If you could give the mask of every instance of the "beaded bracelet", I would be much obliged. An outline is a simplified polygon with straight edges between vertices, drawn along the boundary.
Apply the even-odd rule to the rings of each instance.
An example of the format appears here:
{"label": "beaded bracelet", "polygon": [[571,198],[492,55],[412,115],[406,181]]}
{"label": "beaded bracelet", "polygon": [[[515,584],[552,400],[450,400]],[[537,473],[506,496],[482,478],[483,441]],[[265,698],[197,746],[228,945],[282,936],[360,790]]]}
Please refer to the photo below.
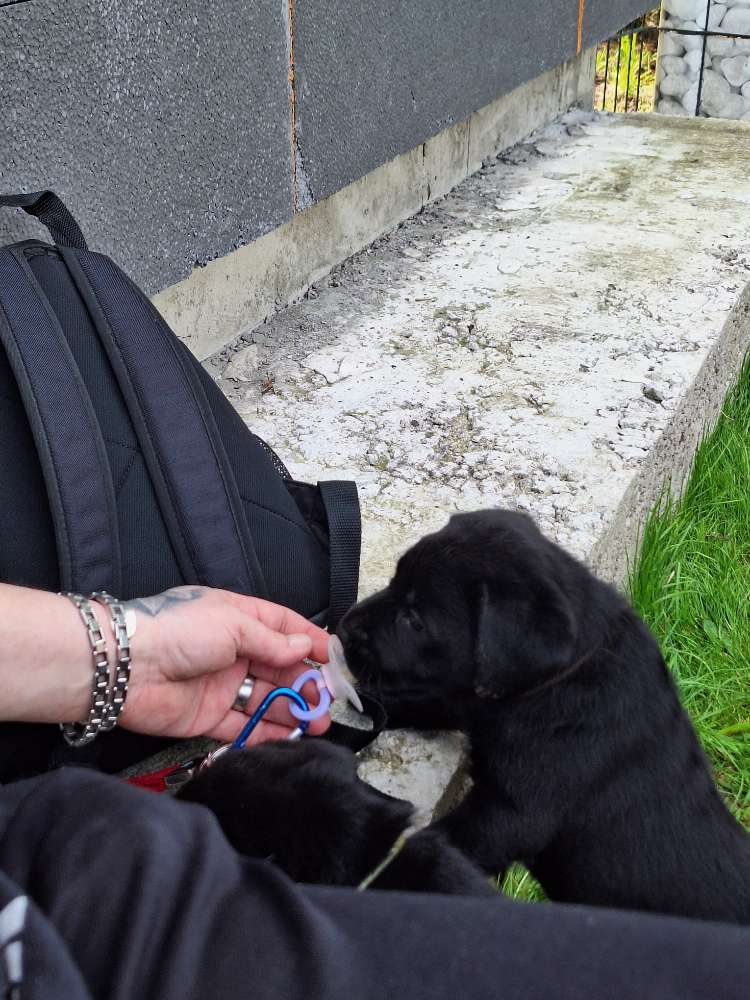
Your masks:
{"label": "beaded bracelet", "polygon": [[75,605],[86,628],[94,667],[91,707],[86,722],[61,723],[60,727],[66,742],[72,747],[83,747],[94,739],[102,727],[107,711],[109,680],[109,666],[107,652],[107,644],[97,618],[89,601],[80,594],[66,592],[61,595],[67,597]]}

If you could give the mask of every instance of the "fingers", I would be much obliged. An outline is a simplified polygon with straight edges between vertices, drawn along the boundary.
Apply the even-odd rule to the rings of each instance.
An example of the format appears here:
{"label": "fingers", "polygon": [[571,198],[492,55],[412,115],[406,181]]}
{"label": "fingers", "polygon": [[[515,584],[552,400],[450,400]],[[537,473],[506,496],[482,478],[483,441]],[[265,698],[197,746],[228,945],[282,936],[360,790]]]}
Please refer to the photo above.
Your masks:
{"label": "fingers", "polygon": [[[228,715],[237,717],[232,721],[237,725],[233,738],[239,733],[247,720],[260,705],[269,693],[282,684],[286,686],[289,678],[272,679],[270,682],[259,678],[256,671],[250,671],[255,673],[255,681],[251,695],[244,713],[232,710]],[[298,722],[289,710],[289,699],[281,695],[273,701],[263,717],[263,721],[282,725],[291,728],[297,727]],[[319,693],[316,686],[313,682],[307,682],[302,689],[301,694],[311,707],[315,707],[319,700]],[[316,733],[324,731],[327,727],[325,720],[314,720],[309,727]],[[323,728],[315,723],[324,722]]]}
{"label": "fingers", "polygon": [[254,663],[277,669],[289,668],[311,654],[314,645],[313,640],[307,633],[284,634],[259,620],[247,615],[240,615],[238,619],[238,641],[237,654],[239,658],[245,658]]}
{"label": "fingers", "polygon": [[[283,669],[274,668],[254,661],[248,668],[248,672],[260,681],[267,681],[270,687],[288,686],[292,687],[298,676],[309,669],[307,664],[300,662],[289,668]],[[305,683],[299,692],[311,706],[317,705],[319,698],[317,685],[311,680]]]}
{"label": "fingers", "polygon": [[293,610],[269,601],[227,592],[229,598],[246,619],[258,622],[274,632],[290,637],[304,635],[309,637],[311,641],[309,652],[302,653],[302,656],[310,656],[318,662],[327,662],[327,647],[330,636],[325,630],[315,625]]}

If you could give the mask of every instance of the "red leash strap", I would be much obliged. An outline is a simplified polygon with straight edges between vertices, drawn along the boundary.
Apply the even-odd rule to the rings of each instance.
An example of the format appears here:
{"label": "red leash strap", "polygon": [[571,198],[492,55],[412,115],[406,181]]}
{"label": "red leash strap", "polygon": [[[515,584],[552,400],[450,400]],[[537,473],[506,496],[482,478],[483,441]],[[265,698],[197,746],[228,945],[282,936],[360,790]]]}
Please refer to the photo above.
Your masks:
{"label": "red leash strap", "polygon": [[[177,786],[190,778],[199,761],[191,760],[155,771],[130,777],[124,780],[131,784],[153,792],[160,793],[165,792],[168,788]],[[178,772],[184,772],[184,777],[180,780],[169,781],[170,776],[176,778]]]}

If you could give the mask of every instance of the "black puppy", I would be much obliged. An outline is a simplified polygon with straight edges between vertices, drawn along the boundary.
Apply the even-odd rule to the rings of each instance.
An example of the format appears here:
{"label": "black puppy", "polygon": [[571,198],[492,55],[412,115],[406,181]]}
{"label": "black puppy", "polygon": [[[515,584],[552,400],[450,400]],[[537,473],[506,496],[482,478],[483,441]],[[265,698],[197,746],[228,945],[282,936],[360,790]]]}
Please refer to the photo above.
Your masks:
{"label": "black puppy", "polygon": [[652,635],[624,600],[582,565],[544,537],[529,518],[516,512],[489,511],[454,516],[446,528],[422,540],[402,557],[390,586],[349,611],[339,630],[349,665],[365,687],[377,690],[395,724],[421,727],[456,726],[470,735],[474,787],[462,804],[436,826],[487,872],[500,873],[515,859],[526,864],[552,899],[750,923],[750,838],[725,808],[713,781],[709,766]]}
{"label": "black puppy", "polygon": [[[248,750],[227,753],[185,785],[177,797],[204,805],[214,812],[229,842],[244,856],[269,858],[295,880],[307,884],[357,886],[377,869],[412,823],[414,809],[410,803],[387,796],[357,778],[357,758],[349,751],[321,739],[268,743]],[[495,894],[486,877],[437,831],[428,829],[412,834],[372,883],[372,888],[474,895]]]}

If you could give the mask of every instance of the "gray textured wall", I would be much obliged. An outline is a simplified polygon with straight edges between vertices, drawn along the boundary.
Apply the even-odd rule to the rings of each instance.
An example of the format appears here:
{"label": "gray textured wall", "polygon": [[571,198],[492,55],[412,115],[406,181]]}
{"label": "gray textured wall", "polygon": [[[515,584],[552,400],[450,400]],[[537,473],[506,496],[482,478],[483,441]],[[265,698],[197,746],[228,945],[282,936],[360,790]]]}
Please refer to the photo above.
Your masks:
{"label": "gray textured wall", "polygon": [[628,24],[643,13],[659,6],[658,0],[646,3],[635,0],[586,0],[583,28],[583,39],[584,47],[589,47],[611,36],[617,29]]}
{"label": "gray textured wall", "polygon": [[367,15],[374,8],[370,0],[297,0],[295,21],[298,62],[298,140],[304,175],[315,198],[324,197],[394,156],[414,146],[502,94],[558,64],[575,52],[577,24],[572,0],[473,0],[469,3],[436,3],[432,0],[379,0],[377,18]]}
{"label": "gray textured wall", "polygon": [[[151,293],[187,275],[195,265],[225,254],[280,224],[310,201],[320,199],[576,52],[579,0],[382,0],[377,4],[363,0],[160,0],[35,0],[0,9],[0,192],[51,187],[63,196],[78,218],[92,246],[110,254]],[[643,0],[587,0],[584,44],[601,39],[650,6]],[[6,211],[0,219],[0,242],[39,232],[32,221]]]}

